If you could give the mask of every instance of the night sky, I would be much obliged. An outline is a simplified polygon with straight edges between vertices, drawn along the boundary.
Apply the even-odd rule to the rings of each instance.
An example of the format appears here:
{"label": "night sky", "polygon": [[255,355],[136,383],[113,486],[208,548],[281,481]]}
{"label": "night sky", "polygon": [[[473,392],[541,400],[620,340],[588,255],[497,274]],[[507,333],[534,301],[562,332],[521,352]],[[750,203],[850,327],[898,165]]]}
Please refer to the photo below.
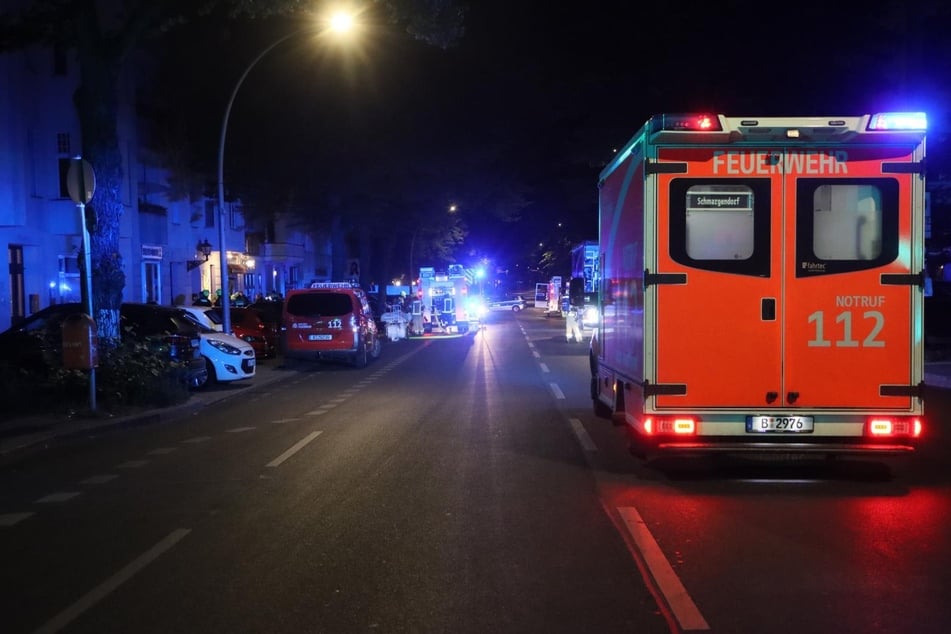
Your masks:
{"label": "night sky", "polygon": [[[533,1],[480,0],[469,3],[464,37],[447,50],[417,42],[383,24],[365,30],[358,46],[342,49],[335,43],[302,37],[273,51],[253,70],[236,101],[229,132],[228,169],[246,184],[256,174],[271,184],[328,181],[358,189],[372,182],[379,192],[394,187],[380,204],[392,206],[393,214],[414,220],[424,206],[433,214],[452,201],[467,212],[469,248],[513,259],[560,231],[571,240],[595,239],[598,172],[652,113],[709,111],[732,115],[851,115],[891,109],[927,111],[932,124],[929,141],[930,179],[944,163],[951,70],[951,47],[944,33],[951,18],[941,2],[826,2],[768,3],[747,1],[634,3],[594,0],[578,4]],[[193,135],[212,159],[225,98],[243,68],[268,44],[294,28],[285,22],[218,23],[191,26],[165,42],[165,58],[175,69],[176,93],[187,105]],[[502,224],[492,210],[520,200],[521,222]],[[194,55],[195,39],[202,41],[202,53]]]}

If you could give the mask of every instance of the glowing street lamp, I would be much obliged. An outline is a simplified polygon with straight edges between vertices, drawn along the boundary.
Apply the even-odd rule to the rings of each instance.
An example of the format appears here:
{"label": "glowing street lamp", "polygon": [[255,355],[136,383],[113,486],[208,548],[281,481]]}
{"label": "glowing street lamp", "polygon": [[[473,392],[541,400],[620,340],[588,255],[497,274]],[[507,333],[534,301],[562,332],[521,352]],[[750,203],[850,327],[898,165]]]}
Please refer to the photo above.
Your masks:
{"label": "glowing street lamp", "polygon": [[325,30],[341,33],[355,29],[355,22],[352,15],[337,12],[324,24],[306,27],[282,37],[261,51],[244,70],[233,89],[226,107],[221,129],[218,156],[217,174],[218,178],[219,236],[219,261],[221,280],[223,330],[226,334],[231,332],[229,275],[225,237],[225,221],[227,216],[224,201],[224,187],[223,172],[224,154],[228,123],[233,105],[238,92],[247,76],[260,60],[275,48],[286,41],[302,34]]}

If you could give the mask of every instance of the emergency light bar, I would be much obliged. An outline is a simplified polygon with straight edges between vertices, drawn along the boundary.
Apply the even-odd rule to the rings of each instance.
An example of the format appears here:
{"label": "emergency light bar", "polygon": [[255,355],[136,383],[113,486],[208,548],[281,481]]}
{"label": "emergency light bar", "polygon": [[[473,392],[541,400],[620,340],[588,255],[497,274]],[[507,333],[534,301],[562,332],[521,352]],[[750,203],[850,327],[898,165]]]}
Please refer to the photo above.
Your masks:
{"label": "emergency light bar", "polygon": [[651,132],[668,131],[685,131],[683,132],[708,131],[712,132],[723,131],[718,116],[710,114],[697,114],[670,114],[660,115],[652,119]]}
{"label": "emergency light bar", "polygon": [[927,117],[925,112],[895,112],[893,113],[880,113],[872,115],[867,126],[868,130],[896,131],[927,130]]}

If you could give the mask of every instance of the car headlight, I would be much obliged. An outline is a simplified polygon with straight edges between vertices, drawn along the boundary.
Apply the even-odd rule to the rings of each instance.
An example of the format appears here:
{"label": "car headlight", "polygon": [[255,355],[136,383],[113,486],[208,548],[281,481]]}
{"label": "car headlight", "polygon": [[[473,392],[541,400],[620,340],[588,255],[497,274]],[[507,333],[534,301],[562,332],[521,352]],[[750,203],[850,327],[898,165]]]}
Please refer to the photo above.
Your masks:
{"label": "car headlight", "polygon": [[209,338],[207,341],[212,346],[220,351],[230,355],[240,355],[241,351],[240,349],[227,342],[222,340]]}

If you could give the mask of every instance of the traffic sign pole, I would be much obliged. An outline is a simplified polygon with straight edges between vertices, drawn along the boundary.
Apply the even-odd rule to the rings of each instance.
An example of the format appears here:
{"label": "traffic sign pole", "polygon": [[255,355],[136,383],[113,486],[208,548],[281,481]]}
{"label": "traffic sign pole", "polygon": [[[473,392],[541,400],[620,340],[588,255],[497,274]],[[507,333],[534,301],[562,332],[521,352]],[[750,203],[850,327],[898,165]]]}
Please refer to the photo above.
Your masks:
{"label": "traffic sign pole", "polygon": [[[85,206],[93,197],[96,185],[94,169],[86,160],[79,158],[74,158],[71,162],[67,175],[67,188],[71,199],[75,202],[80,213],[80,223],[82,235],[84,271],[82,289],[84,293],[84,304],[87,315],[92,318],[93,312],[90,238],[86,219]],[[97,408],[96,397],[96,371],[94,366],[90,371],[89,389],[90,409],[95,412]]]}

